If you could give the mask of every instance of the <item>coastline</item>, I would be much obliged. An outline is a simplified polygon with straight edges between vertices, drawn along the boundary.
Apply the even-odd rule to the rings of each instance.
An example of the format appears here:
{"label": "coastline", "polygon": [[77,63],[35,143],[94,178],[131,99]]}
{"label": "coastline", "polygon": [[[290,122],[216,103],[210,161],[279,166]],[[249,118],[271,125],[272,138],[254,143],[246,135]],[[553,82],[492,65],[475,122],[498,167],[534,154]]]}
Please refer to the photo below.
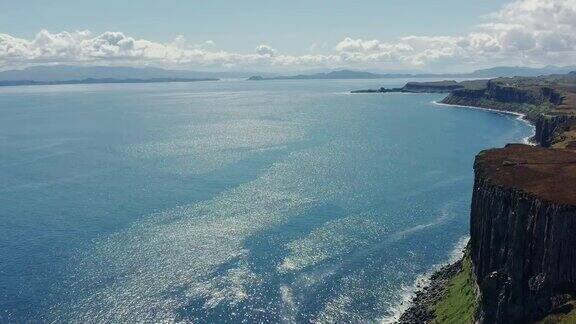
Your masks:
{"label": "coastline", "polygon": [[522,144],[525,144],[535,146],[538,144],[532,140],[536,134],[536,126],[527,118],[525,114],[520,113],[512,111],[480,107],[472,106],[460,105],[448,104],[436,101],[432,101],[432,103],[439,106],[443,106],[455,108],[462,108],[479,110],[486,111],[498,114],[511,115],[516,116],[518,120],[523,122],[531,127],[533,134],[524,138],[523,139]]}
{"label": "coastline", "polygon": [[411,310],[417,303],[416,298],[424,292],[430,287],[435,285],[435,281],[437,281],[436,275],[446,269],[451,267],[462,259],[464,255],[466,247],[469,241],[469,236],[467,235],[462,237],[458,240],[449,254],[448,259],[431,267],[427,272],[421,274],[415,279],[411,285],[402,287],[401,289],[400,302],[391,309],[392,314],[378,320],[380,324],[389,324],[398,323],[402,316]]}
{"label": "coastline", "polygon": [[[460,260],[435,272],[429,279],[429,283],[417,291],[397,323],[496,323],[541,321],[547,323],[576,321],[576,298],[571,294],[562,295],[564,287],[573,287],[574,257],[566,251],[562,242],[574,240],[571,230],[576,203],[573,184],[576,178],[576,166],[573,153],[576,147],[576,71],[565,75],[556,75],[527,78],[492,79],[482,87],[473,84],[451,92],[445,99],[431,102],[436,105],[482,110],[514,117],[530,126],[533,135],[524,138],[522,143],[510,143],[502,148],[486,149],[477,154],[474,163],[474,181],[471,211],[470,242]],[[508,140],[520,137],[515,130]],[[526,292],[525,286],[532,287]]]}
{"label": "coastline", "polygon": [[[421,319],[422,316],[427,316],[426,313],[428,306],[436,301],[438,294],[442,292],[446,287],[447,281],[453,277],[460,268],[466,251],[466,247],[469,240],[469,235],[461,239],[455,246],[449,258],[446,262],[433,266],[431,270],[419,276],[411,286],[402,288],[401,302],[392,310],[393,315],[384,318],[379,322],[384,324],[395,323],[409,323],[416,319]],[[500,114],[515,116],[520,121],[530,126],[532,130],[532,134],[523,138],[522,143],[529,145],[536,146],[537,144],[532,140],[535,135],[536,127],[524,114],[512,111],[502,110],[480,107],[448,104],[436,101],[430,102],[435,105],[454,108],[462,108],[480,110]]]}

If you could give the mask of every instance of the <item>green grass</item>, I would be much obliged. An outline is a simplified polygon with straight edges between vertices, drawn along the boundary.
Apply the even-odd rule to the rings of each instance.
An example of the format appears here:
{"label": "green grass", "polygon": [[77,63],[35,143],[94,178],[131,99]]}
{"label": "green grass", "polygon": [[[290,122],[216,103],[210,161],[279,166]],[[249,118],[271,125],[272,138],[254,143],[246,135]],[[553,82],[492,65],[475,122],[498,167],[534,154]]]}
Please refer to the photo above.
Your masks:
{"label": "green grass", "polygon": [[[473,323],[476,311],[478,306],[477,301],[477,297],[475,292],[471,266],[471,261],[468,255],[465,255],[462,262],[462,270],[451,279],[447,287],[443,293],[443,297],[432,307],[435,317],[432,323],[437,324],[458,324]],[[567,309],[566,313],[550,314],[541,320],[536,322],[536,324],[571,324],[576,323],[576,300],[572,299],[564,305]]]}
{"label": "green grass", "polygon": [[572,304],[574,308],[569,312],[565,314],[551,314],[546,317],[540,321],[536,322],[539,324],[569,324],[576,323],[576,302],[572,301],[568,304]]}
{"label": "green grass", "polygon": [[535,119],[540,115],[550,111],[554,108],[551,104],[545,103],[539,105],[525,104],[505,102],[501,102],[483,98],[479,100],[479,105],[482,107],[488,107],[492,109],[511,111],[521,113],[526,115],[530,119]]}
{"label": "green grass", "polygon": [[462,270],[452,279],[447,288],[442,299],[433,307],[436,318],[433,323],[442,324],[455,323],[453,324],[472,323],[477,305],[476,296],[474,289],[470,257],[464,256]]}

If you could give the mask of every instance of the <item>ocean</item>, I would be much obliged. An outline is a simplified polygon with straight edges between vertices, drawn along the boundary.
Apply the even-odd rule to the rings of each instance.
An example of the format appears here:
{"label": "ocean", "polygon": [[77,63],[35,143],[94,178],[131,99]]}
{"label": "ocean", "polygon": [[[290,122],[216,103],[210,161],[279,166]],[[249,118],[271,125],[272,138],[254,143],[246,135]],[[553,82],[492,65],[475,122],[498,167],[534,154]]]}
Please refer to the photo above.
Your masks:
{"label": "ocean", "polygon": [[464,245],[468,232],[474,156],[481,150],[523,140],[532,133],[531,127],[514,116],[478,110],[437,105],[443,94],[348,94],[348,90],[400,86],[407,80],[293,80],[259,81],[226,80],[218,82],[36,86],[0,88],[0,322],[236,322],[386,322],[394,319],[405,306],[416,281],[451,258]]}

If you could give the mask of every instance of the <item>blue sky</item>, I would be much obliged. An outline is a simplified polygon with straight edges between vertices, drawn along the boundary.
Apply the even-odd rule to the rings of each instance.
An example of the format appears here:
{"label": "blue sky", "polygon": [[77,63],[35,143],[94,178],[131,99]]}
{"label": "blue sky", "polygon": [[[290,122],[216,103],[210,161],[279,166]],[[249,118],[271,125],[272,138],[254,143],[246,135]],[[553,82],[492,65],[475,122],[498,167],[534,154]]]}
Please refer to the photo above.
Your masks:
{"label": "blue sky", "polygon": [[131,1],[106,0],[88,1],[2,0],[0,14],[0,31],[17,37],[32,38],[41,28],[53,32],[82,30],[86,29],[96,33],[108,31],[121,31],[131,36],[160,42],[172,39],[181,34],[191,42],[200,43],[211,39],[222,49],[233,51],[251,51],[256,46],[264,43],[289,53],[298,54],[308,52],[312,44],[334,44],[346,37],[392,39],[407,35],[456,35],[469,31],[477,24],[482,22],[481,16],[497,10],[506,1],[498,0],[479,0],[473,1],[451,0],[438,1],[430,0],[409,1],[403,0],[374,0],[364,1],[334,0],[246,1],[225,0],[159,1],[155,0]]}
{"label": "blue sky", "polygon": [[455,0],[433,1],[368,0],[358,1],[331,0],[251,1],[227,0],[101,1],[82,1],[0,0],[0,70],[43,64],[151,65],[174,68],[289,70],[342,67],[385,70],[460,71],[497,65],[517,65],[540,66],[552,63],[564,64],[576,61],[576,0],[483,0],[469,1]]}

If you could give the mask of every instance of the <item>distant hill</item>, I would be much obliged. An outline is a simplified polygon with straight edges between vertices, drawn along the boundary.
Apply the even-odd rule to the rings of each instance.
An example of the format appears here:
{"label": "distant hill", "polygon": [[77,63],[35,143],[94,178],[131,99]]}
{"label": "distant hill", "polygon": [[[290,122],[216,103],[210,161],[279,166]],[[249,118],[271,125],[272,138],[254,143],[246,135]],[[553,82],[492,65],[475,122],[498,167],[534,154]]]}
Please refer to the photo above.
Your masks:
{"label": "distant hill", "polygon": [[209,81],[217,81],[220,79],[210,78],[196,79],[174,78],[162,78],[140,79],[126,79],[104,78],[103,79],[87,78],[88,79],[73,80],[51,81],[37,81],[29,80],[7,81],[0,81],[0,86],[10,86],[33,85],[51,85],[74,84],[94,84],[117,83],[163,83],[186,82]]}
{"label": "distant hill", "polygon": [[297,79],[305,79],[309,78],[318,79],[370,79],[381,78],[381,75],[369,72],[346,70],[339,70],[326,73],[320,73],[309,75],[300,75],[291,77]]}
{"label": "distant hill", "polygon": [[534,76],[557,74],[566,74],[576,69],[576,65],[561,67],[551,65],[541,68],[517,67],[509,67],[505,66],[501,67],[496,67],[485,69],[477,70],[469,74],[472,77],[484,77],[488,78],[493,77],[502,77],[525,76],[525,77]]}
{"label": "distant hill", "polygon": [[376,73],[347,70],[339,70],[326,73],[302,74],[291,76],[266,77],[258,75],[250,77],[249,81],[276,80],[329,79],[375,79],[398,78],[493,78],[498,77],[531,76],[535,76],[555,74],[565,74],[576,69],[576,66],[556,67],[558,66],[548,66],[541,68],[519,67],[510,67],[504,66],[477,70],[470,73],[436,74],[432,73]]}
{"label": "distant hill", "polygon": [[343,69],[327,72],[323,72],[282,76],[270,73],[258,73],[247,71],[216,72],[181,70],[170,70],[152,67],[142,67],[83,66],[56,65],[58,66],[35,66],[20,70],[0,71],[0,81],[24,81],[47,82],[95,79],[115,79],[119,80],[132,79],[142,80],[159,79],[211,79],[234,78],[248,78],[253,81],[260,80],[296,80],[319,79],[371,79],[404,78],[484,78],[520,76],[533,76],[553,74],[564,74],[576,70],[576,66],[559,67],[555,66],[548,66],[541,68],[515,67],[497,67],[479,70],[469,73],[440,74],[426,73],[376,73],[365,71],[358,71]]}
{"label": "distant hill", "polygon": [[[254,74],[254,71],[250,72],[212,72],[181,70],[169,70],[160,68],[150,67],[138,68],[132,67],[92,66],[76,66],[59,65],[55,66],[37,66],[31,67],[21,70],[10,70],[0,72],[0,81],[36,81],[43,82],[94,79],[104,79],[108,78],[115,79],[158,79],[162,78],[167,79],[182,79],[245,78]],[[264,74],[264,76],[272,76],[272,74]]]}
{"label": "distant hill", "polygon": [[302,74],[290,76],[264,77],[259,75],[250,77],[248,80],[252,81],[273,80],[298,80],[321,79],[373,79],[386,78],[390,75],[377,74],[369,72],[346,70],[339,70],[326,73]]}

